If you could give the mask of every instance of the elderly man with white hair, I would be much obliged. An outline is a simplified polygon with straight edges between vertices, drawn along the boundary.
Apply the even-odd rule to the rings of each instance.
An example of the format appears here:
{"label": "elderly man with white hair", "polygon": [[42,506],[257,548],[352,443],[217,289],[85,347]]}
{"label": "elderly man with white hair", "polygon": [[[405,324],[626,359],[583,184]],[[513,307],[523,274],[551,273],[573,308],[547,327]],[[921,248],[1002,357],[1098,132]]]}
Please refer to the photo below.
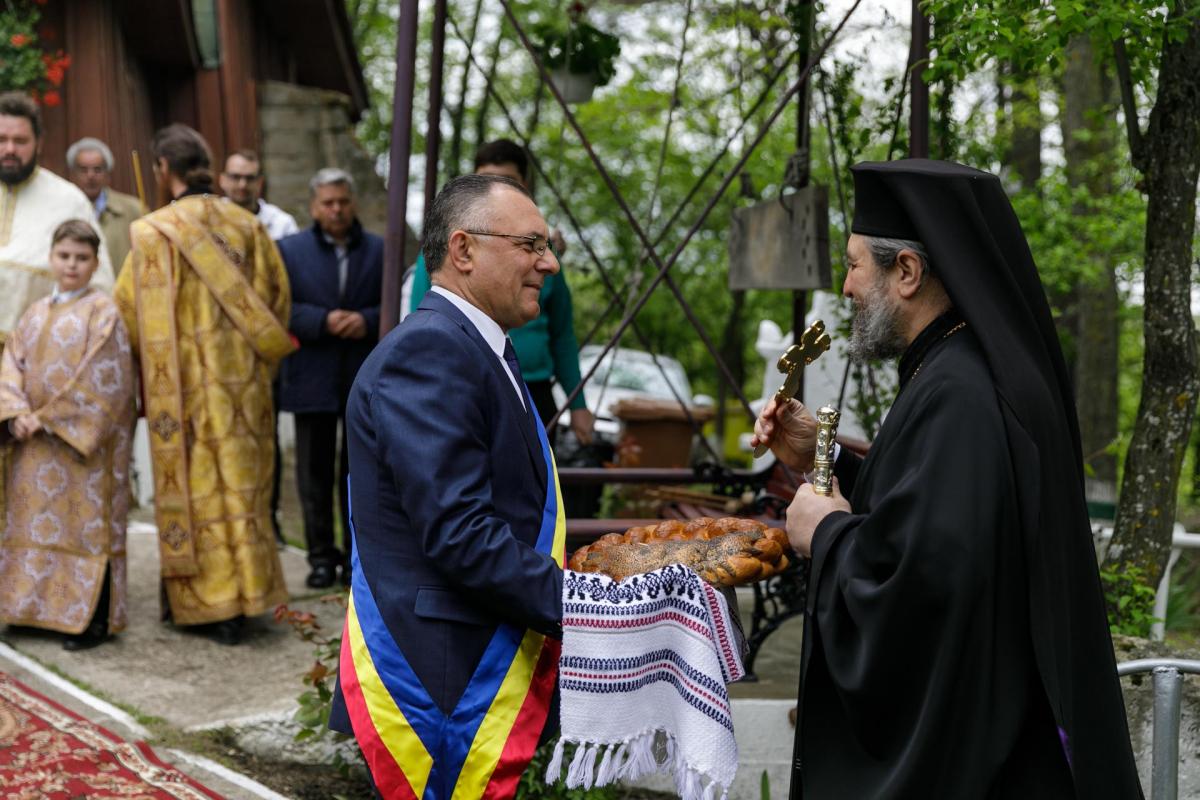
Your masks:
{"label": "elderly man with white hair", "polygon": [[111,182],[114,160],[112,152],[105,142],[93,137],[83,137],[68,148],[66,158],[70,179],[87,197],[94,207],[93,219],[102,231],[113,268],[118,272],[131,248],[129,229],[131,222],[148,212],[139,198],[111,189]]}

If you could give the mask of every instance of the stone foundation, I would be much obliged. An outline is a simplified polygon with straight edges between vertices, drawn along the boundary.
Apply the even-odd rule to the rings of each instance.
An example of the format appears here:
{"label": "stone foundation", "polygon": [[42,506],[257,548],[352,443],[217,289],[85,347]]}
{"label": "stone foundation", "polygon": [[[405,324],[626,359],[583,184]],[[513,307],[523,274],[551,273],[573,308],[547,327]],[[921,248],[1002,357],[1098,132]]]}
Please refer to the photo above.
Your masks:
{"label": "stone foundation", "polygon": [[[316,171],[325,167],[339,167],[349,172],[356,182],[359,218],[367,230],[383,236],[386,230],[387,196],[385,181],[377,174],[375,160],[364,150],[355,137],[349,97],[338,92],[265,80],[258,85],[262,167],[267,179],[266,198],[293,215],[302,228],[310,224],[308,182]],[[409,229],[404,264],[409,266],[416,260],[417,238]]]}

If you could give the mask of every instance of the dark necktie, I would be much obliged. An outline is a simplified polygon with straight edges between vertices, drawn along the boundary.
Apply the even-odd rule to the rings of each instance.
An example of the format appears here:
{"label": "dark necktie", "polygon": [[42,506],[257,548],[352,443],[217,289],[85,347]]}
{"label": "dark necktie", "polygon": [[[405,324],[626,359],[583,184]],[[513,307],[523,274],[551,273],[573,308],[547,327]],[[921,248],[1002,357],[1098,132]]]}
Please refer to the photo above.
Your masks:
{"label": "dark necktie", "polygon": [[525,384],[517,358],[511,340],[506,337],[503,357],[510,371],[518,383],[517,389],[521,396],[522,405],[525,406]]}

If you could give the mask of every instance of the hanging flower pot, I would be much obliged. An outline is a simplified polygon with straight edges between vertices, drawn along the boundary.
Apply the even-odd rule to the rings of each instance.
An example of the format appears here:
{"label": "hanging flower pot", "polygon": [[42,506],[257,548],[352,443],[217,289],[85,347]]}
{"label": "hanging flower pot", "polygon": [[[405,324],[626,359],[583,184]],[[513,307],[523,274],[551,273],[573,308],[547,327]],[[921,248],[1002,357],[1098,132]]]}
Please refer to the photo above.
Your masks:
{"label": "hanging flower pot", "polygon": [[578,74],[570,72],[564,68],[558,68],[550,71],[552,81],[567,103],[580,103],[589,101],[592,97],[596,86],[596,80],[594,74]]}
{"label": "hanging flower pot", "polygon": [[607,84],[615,72],[615,61],[620,51],[620,42],[616,36],[601,31],[574,15],[574,19],[566,27],[547,22],[534,29],[541,41],[539,49],[541,57],[556,87],[568,102],[585,102],[591,99],[595,87]]}

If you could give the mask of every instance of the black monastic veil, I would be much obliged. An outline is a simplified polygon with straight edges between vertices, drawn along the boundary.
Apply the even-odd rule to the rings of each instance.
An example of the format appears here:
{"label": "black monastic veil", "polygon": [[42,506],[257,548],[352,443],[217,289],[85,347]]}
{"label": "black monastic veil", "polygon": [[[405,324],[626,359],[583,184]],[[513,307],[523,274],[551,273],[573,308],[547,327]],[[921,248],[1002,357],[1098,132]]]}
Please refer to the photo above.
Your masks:
{"label": "black monastic veil", "polygon": [[830,514],[816,529],[807,610],[793,797],[910,797],[1140,797],[1085,504],[1079,431],[1068,375],[1036,266],[1015,214],[996,176],[956,164],[917,159],[857,165],[854,233],[922,241],[954,307],[917,337],[901,361],[901,391],[865,462],[840,458],[837,473],[854,512]]}

